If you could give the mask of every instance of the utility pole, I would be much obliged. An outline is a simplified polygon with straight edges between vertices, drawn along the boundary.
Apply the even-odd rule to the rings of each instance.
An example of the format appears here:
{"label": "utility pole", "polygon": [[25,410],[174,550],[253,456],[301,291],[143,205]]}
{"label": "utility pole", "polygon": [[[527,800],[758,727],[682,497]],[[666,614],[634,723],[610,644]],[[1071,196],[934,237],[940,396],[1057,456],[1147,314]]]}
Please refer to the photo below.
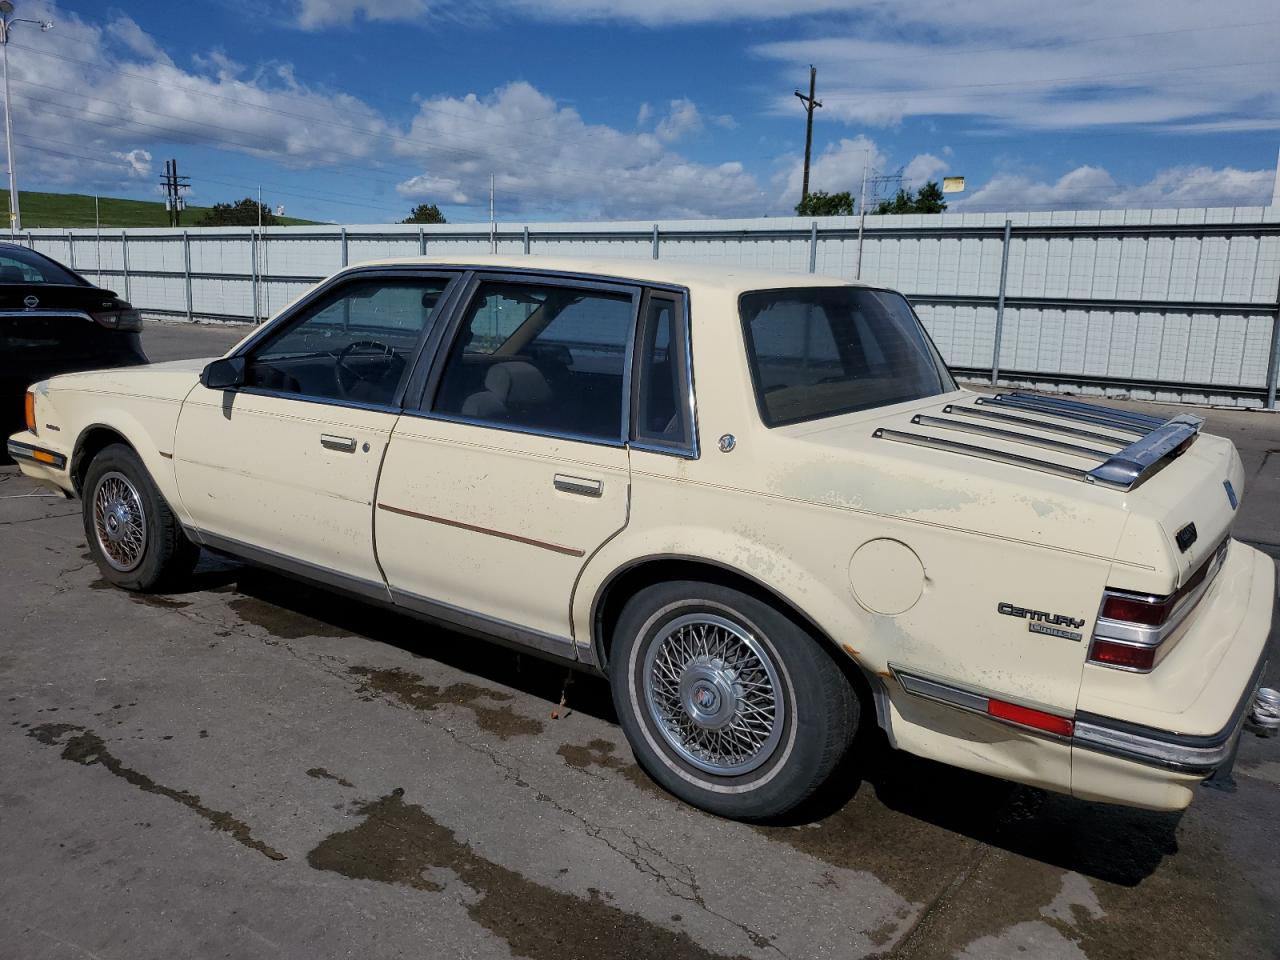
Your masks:
{"label": "utility pole", "polygon": [[13,146],[12,117],[8,71],[8,44],[13,23],[28,23],[38,25],[43,33],[53,28],[53,22],[16,18],[11,16],[16,8],[12,0],[0,0],[0,47],[2,51],[5,124],[9,187],[10,226],[12,234],[16,235],[21,229],[21,221],[19,195],[17,185]]}
{"label": "utility pole", "polygon": [[190,188],[190,177],[178,176],[178,168],[176,159],[172,159],[165,162],[165,172],[161,179],[161,183],[165,190],[166,200],[166,209],[169,214],[170,227],[179,227],[181,213],[185,206],[185,200],[181,193]]}
{"label": "utility pole", "polygon": [[815,100],[816,84],[816,68],[811,64],[809,78],[809,93],[807,97],[799,91],[795,91],[795,96],[800,99],[805,106],[807,116],[802,188],[802,203],[806,200],[809,194],[809,180],[811,156],[813,121],[814,109],[822,107],[822,102]]}
{"label": "utility pole", "polygon": [[489,194],[490,204],[490,252],[496,254],[497,250],[496,243],[495,195],[495,177],[491,173]]}

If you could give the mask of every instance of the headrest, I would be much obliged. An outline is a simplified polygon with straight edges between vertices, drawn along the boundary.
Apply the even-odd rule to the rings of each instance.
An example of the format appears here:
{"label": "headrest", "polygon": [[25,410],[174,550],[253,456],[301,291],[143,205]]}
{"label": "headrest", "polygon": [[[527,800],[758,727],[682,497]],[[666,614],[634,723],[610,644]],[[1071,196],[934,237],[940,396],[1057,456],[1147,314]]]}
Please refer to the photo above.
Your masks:
{"label": "headrest", "polygon": [[509,361],[494,365],[489,370],[485,379],[485,388],[508,406],[532,406],[546,403],[552,398],[551,390],[541,372],[531,364],[523,361]]}

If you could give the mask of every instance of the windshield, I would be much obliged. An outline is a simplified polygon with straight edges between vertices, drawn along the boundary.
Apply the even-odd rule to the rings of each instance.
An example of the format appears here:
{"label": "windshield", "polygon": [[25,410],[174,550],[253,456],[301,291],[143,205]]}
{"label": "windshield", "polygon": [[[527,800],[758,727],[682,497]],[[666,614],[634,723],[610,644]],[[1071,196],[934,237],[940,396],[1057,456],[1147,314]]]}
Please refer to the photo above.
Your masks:
{"label": "windshield", "polygon": [[904,297],[888,291],[854,287],[818,287],[755,291],[741,296],[740,307],[750,365],[762,418],[771,427],[933,396],[955,390],[955,383]]}
{"label": "windshield", "polygon": [[7,246],[0,250],[0,284],[49,284],[83,286],[87,283],[74,273],[40,254],[18,247]]}

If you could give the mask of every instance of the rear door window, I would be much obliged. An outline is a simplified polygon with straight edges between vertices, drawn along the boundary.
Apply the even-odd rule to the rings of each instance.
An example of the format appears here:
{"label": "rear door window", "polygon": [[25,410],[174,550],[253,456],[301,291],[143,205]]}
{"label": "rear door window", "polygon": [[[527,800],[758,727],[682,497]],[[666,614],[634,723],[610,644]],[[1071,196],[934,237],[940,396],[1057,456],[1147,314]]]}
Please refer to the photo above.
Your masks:
{"label": "rear door window", "polygon": [[634,317],[634,293],[527,282],[488,280],[480,282],[462,318],[461,326],[446,358],[433,411],[458,418],[581,439],[622,442],[625,369]]}

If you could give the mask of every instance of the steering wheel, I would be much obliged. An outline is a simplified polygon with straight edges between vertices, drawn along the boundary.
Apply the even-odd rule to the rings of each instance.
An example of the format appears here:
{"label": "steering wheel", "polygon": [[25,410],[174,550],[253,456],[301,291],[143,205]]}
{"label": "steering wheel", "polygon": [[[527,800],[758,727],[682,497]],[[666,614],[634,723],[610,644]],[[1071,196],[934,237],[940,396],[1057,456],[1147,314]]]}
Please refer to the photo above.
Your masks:
{"label": "steering wheel", "polygon": [[[348,397],[360,382],[376,382],[385,378],[397,360],[397,356],[391,347],[379,341],[371,340],[361,340],[350,343],[339,352],[335,365],[335,378],[340,392]],[[354,367],[347,362],[356,356],[366,362]]]}

